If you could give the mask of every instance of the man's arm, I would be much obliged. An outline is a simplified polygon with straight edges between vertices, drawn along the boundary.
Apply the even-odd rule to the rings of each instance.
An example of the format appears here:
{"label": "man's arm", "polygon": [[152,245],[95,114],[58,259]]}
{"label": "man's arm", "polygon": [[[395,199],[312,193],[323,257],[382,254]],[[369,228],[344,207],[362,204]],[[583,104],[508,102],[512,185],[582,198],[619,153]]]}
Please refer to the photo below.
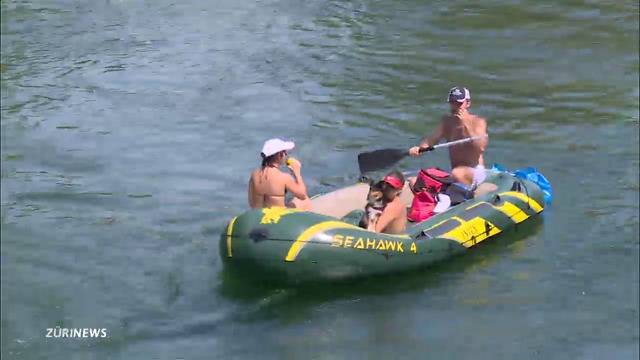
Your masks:
{"label": "man's arm", "polygon": [[409,154],[413,156],[417,156],[421,153],[418,151],[422,148],[428,148],[426,147],[437,145],[444,135],[442,121],[437,127],[432,133],[432,134],[423,138],[418,146],[415,146],[409,149]]}
{"label": "man's arm", "polygon": [[482,138],[475,140],[476,144],[480,147],[480,150],[484,153],[485,150],[488,144],[487,121],[483,118],[478,118],[476,123],[475,132],[475,136],[482,136]]}
{"label": "man's arm", "polygon": [[443,136],[443,127],[442,122],[441,122],[432,133],[430,136],[427,136],[422,139],[419,146],[422,147],[427,147],[437,145],[442,138]]}

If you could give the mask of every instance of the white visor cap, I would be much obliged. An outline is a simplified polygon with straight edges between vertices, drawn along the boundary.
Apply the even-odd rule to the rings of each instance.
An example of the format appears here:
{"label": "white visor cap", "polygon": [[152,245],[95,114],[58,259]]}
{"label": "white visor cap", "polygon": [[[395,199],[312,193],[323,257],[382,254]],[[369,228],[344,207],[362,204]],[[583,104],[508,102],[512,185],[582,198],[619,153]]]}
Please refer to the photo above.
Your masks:
{"label": "white visor cap", "polygon": [[437,197],[438,197],[438,201],[436,206],[433,210],[434,213],[440,213],[444,212],[451,207],[451,200],[449,196],[445,194],[438,194]]}
{"label": "white visor cap", "polygon": [[295,143],[291,141],[285,141],[281,139],[277,138],[273,138],[266,141],[265,142],[262,149],[262,153],[266,158],[282,151],[287,151],[291,150],[295,147]]}

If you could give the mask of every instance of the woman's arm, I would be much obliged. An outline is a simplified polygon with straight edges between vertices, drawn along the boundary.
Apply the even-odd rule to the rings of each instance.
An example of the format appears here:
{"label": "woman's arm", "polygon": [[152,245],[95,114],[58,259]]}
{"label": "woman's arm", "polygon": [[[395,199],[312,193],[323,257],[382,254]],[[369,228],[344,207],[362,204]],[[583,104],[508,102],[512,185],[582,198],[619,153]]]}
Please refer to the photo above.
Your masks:
{"label": "woman's arm", "polygon": [[380,216],[375,223],[375,232],[383,232],[390,223],[402,215],[402,206],[403,206],[397,197],[395,200],[387,205]]}
{"label": "woman's arm", "polygon": [[251,208],[255,208],[258,207],[255,200],[254,191],[254,186],[253,177],[251,176],[249,180],[248,187],[248,201]]}
{"label": "woman's arm", "polygon": [[293,179],[291,176],[286,176],[285,186],[286,190],[290,191],[295,197],[301,200],[307,199],[307,193],[306,186],[303,180],[301,173],[301,166],[300,162],[294,159],[290,159],[290,162],[288,166],[290,168],[293,175]]}
{"label": "woman's arm", "polygon": [[300,173],[294,173],[292,177],[284,174],[287,179],[285,183],[285,187],[287,191],[291,192],[295,197],[301,200],[304,200],[308,198],[305,184]]}
{"label": "woman's arm", "polygon": [[377,219],[375,219],[372,221],[371,222],[367,214],[365,212],[364,217],[366,218],[365,222],[366,226],[366,230],[376,232],[376,227]]}

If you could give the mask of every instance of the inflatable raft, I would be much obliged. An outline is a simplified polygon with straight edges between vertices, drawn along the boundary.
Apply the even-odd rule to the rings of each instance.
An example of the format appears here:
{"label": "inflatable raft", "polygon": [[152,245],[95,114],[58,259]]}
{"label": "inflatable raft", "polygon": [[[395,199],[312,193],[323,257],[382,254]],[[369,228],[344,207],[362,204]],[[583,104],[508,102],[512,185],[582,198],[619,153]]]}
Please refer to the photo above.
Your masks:
{"label": "inflatable raft", "polygon": [[[405,271],[425,266],[468,250],[544,211],[546,192],[538,184],[516,174],[504,171],[492,171],[482,186],[491,190],[453,207],[422,222],[416,224],[408,223],[406,234],[396,235],[371,232],[357,226],[357,221],[345,219],[353,210],[364,209],[369,184],[360,183],[312,198],[314,212],[305,212],[287,208],[277,207],[250,210],[232,219],[220,237],[220,255],[228,268],[242,269],[250,274],[267,276],[288,282],[324,281]],[[407,206],[411,203],[413,195],[406,183],[401,198]]]}

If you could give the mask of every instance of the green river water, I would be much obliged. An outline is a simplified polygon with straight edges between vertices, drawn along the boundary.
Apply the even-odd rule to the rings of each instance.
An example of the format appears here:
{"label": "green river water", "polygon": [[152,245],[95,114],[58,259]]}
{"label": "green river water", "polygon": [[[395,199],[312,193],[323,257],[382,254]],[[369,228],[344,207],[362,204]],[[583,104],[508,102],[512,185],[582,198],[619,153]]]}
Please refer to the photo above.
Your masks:
{"label": "green river water", "polygon": [[[500,0],[479,2],[230,0],[156,1],[113,0],[87,1],[1,1],[1,359],[637,359],[639,355],[639,270],[638,1],[564,1]],[[274,135],[294,139],[310,193],[326,192],[357,181],[356,153],[383,147],[408,147],[433,128],[446,108],[445,97],[453,84],[469,87],[473,100],[472,111],[487,118],[491,139],[485,160],[512,168],[535,166],[554,184],[554,202],[540,218],[512,234],[498,238],[461,257],[414,273],[307,287],[247,286],[244,280],[227,276],[220,261],[217,241],[229,218],[246,209],[246,182],[264,140]],[[46,338],[46,328],[107,328],[107,338]],[[425,166],[448,167],[447,152],[434,152],[420,159],[408,159],[399,164],[403,171]]]}

